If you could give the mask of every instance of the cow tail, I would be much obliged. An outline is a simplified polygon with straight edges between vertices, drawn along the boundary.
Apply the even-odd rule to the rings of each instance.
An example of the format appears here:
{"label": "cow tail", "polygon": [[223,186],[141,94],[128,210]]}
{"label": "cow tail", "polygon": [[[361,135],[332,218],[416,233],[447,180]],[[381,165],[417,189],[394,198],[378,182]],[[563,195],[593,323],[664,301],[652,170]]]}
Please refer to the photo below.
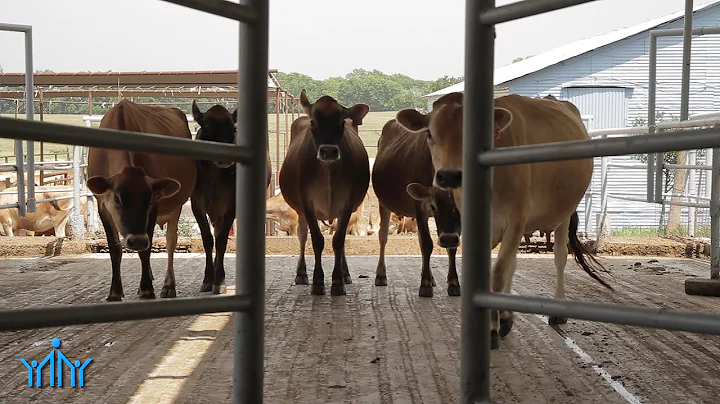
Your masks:
{"label": "cow tail", "polygon": [[[604,286],[613,291],[613,288],[598,275],[599,272],[609,272],[605,267],[596,260],[580,241],[577,236],[577,232],[579,221],[577,210],[572,214],[569,226],[568,244],[569,250],[580,267],[589,275]],[[586,257],[589,258],[590,262],[586,261]]]}

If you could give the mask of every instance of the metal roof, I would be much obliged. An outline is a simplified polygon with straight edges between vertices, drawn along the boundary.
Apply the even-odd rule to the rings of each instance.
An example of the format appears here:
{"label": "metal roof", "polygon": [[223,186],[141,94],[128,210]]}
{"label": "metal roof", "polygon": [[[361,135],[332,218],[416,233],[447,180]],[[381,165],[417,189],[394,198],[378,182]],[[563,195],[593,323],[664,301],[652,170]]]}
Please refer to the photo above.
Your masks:
{"label": "metal roof", "polygon": [[[577,41],[502,67],[495,70],[494,75],[494,85],[502,84],[564,61],[607,45],[614,43],[632,36],[684,17],[684,10],[683,10],[637,24],[633,26]],[[441,96],[453,92],[464,92],[464,81],[459,83],[426,95],[422,97],[432,97]],[[716,0],[705,4],[693,6],[694,12],[717,5],[720,0]]]}

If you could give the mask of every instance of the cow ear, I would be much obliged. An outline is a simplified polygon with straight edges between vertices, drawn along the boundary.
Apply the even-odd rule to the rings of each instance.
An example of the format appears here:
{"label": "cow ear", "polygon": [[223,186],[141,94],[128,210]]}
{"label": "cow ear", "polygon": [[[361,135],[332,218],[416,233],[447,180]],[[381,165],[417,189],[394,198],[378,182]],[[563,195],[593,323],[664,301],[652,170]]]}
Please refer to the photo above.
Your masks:
{"label": "cow ear", "polygon": [[110,183],[107,178],[100,176],[94,176],[89,178],[86,182],[88,188],[94,194],[98,195],[102,194],[106,192],[111,188]]}
{"label": "cow ear", "polygon": [[357,126],[362,125],[362,121],[364,117],[368,114],[369,110],[369,106],[365,104],[357,104],[346,110],[346,117],[352,119],[353,124]]}
{"label": "cow ear", "polygon": [[181,186],[179,182],[173,179],[169,178],[165,178],[161,179],[154,179],[151,186],[154,199],[159,200],[169,198],[175,195],[179,191]]}
{"label": "cow ear", "polygon": [[396,117],[396,121],[402,126],[411,131],[419,131],[428,127],[429,125],[429,120],[427,116],[421,113],[414,109],[403,109],[397,113]]}
{"label": "cow ear", "polygon": [[300,103],[303,108],[308,115],[310,115],[310,110],[311,104],[308,98],[307,97],[306,91],[304,88],[301,90],[300,99]]}
{"label": "cow ear", "polygon": [[504,132],[508,128],[512,121],[512,113],[508,110],[503,108],[496,107],[494,110],[494,137],[498,138],[502,132]]}
{"label": "cow ear", "polygon": [[200,110],[196,102],[196,100],[193,100],[192,106],[191,108],[193,117],[196,123],[201,126],[203,125],[203,114]]}
{"label": "cow ear", "polygon": [[411,183],[406,186],[406,191],[413,199],[418,201],[422,201],[426,200],[430,198],[430,190],[429,188],[418,183]]}

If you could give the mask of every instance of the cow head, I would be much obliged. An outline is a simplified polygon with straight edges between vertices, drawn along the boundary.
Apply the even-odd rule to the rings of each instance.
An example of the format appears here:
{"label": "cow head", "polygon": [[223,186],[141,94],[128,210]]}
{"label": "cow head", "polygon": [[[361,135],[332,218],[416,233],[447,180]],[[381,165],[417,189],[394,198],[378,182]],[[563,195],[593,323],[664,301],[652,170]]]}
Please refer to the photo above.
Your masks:
{"label": "cow head", "polygon": [[157,202],[175,195],[180,189],[180,183],[174,179],[168,178],[155,179],[147,176],[142,168],[132,167],[125,167],[122,172],[109,177],[95,176],[87,180],[88,187],[109,214],[111,219],[121,236],[124,247],[136,251],[144,251],[151,247],[147,228],[155,223],[149,223],[152,211],[157,208]]}
{"label": "cow head", "polygon": [[[197,132],[196,139],[200,140],[231,144],[235,144],[237,112],[237,108],[232,114],[223,106],[218,104],[212,107],[203,114],[197,105],[196,101],[193,101],[192,108],[193,117],[200,127]],[[232,166],[234,162],[228,162],[212,161],[215,165],[221,168],[227,168]]]}
{"label": "cow head", "polygon": [[317,152],[317,159],[326,163],[331,163],[342,159],[339,144],[343,138],[346,128],[346,120],[350,120],[355,131],[362,121],[369,111],[369,106],[365,104],[357,104],[349,108],[342,106],[333,98],[327,95],[322,97],[312,104],[308,99],[304,88],[300,96],[300,102],[311,122],[311,132]]}
{"label": "cow head", "polygon": [[[462,153],[463,131],[463,93],[456,92],[445,95],[436,101],[433,105],[433,110],[428,114],[423,114],[413,109],[405,109],[398,112],[396,119],[399,124],[411,131],[425,131],[427,135],[427,141],[435,170],[433,184],[443,189],[453,189],[457,199],[462,182]],[[512,114],[507,109],[495,107],[494,112],[494,129],[496,138],[509,127],[512,120]]]}
{"label": "cow head", "polygon": [[406,188],[407,193],[414,199],[423,203],[429,205],[432,215],[435,219],[439,240],[438,245],[444,248],[457,248],[459,245],[459,240],[461,232],[461,225],[460,212],[455,204],[452,192],[435,186],[428,187],[418,183],[411,183]]}

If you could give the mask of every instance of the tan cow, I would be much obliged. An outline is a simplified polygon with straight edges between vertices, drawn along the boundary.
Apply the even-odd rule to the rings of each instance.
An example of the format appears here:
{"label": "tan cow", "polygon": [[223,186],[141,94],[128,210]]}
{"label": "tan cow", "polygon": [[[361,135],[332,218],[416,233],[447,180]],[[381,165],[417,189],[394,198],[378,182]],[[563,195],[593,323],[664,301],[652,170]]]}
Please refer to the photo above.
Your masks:
{"label": "tan cow", "polygon": [[400,217],[394,213],[391,213],[390,222],[390,234],[397,233],[397,234],[410,233],[418,233],[418,227],[416,219],[412,217],[405,217],[407,216]]}
{"label": "tan cow", "polygon": [[[609,285],[598,276],[598,271],[606,271],[581,244],[577,237],[577,206],[589,186],[593,170],[593,158],[586,159],[499,166],[492,168],[492,247],[502,244],[492,272],[491,291],[509,293],[516,264],[516,254],[523,234],[539,229],[555,230],[554,254],[557,277],[555,299],[565,299],[564,272],[569,247],[576,261],[590,276],[611,289]],[[533,98],[516,95],[495,98],[494,121],[494,148],[568,141],[591,141],[577,108],[569,102],[545,98]],[[463,93],[450,93],[436,101],[431,112],[425,115],[410,108],[397,113],[397,120],[408,129],[425,132],[435,171],[434,181],[437,186],[453,190],[457,205],[461,207],[463,116]],[[492,348],[499,347],[500,336],[506,335],[511,329],[513,321],[512,313],[492,310]],[[567,322],[566,318],[550,316],[549,324],[561,324]],[[585,257],[590,258],[593,262],[589,265]]]}
{"label": "tan cow", "polygon": [[[108,301],[120,301],[124,295],[121,279],[120,267],[123,247],[139,252],[142,269],[139,291],[140,298],[155,298],[150,261],[153,231],[156,224],[162,227],[167,224],[166,241],[168,260],[166,275],[160,297],[176,297],[173,257],[178,235],[178,223],[183,204],[188,200],[193,191],[197,176],[196,161],[190,158],[170,155],[152,154],[90,147],[88,154],[88,187],[97,198],[99,215],[106,233],[112,264],[112,279]],[[100,123],[100,128],[104,128],[156,134],[170,137],[192,139],[185,114],[179,109],[137,104],[124,99],[107,112]]]}
{"label": "tan cow", "polygon": [[280,188],[286,201],[299,215],[298,237],[300,242],[300,255],[297,266],[296,284],[308,284],[308,279],[304,254],[308,227],[310,231],[315,255],[315,266],[310,294],[319,295],[325,294],[324,275],[321,261],[325,241],[317,221],[338,219],[339,225],[332,242],[335,255],[335,263],[332,275],[331,296],[346,295],[345,284],[352,283],[345,255],[345,237],[351,214],[363,203],[369,187],[370,174],[368,155],[358,132],[358,127],[369,111],[369,106],[360,103],[347,109],[327,94],[311,104],[303,88],[300,97],[300,102],[307,115],[296,119],[291,126],[291,138],[289,147],[279,175]]}
{"label": "tan cow", "polygon": [[[365,200],[357,209],[351,214],[346,233],[349,235],[364,235],[367,230],[362,228],[362,218],[364,211]],[[331,235],[337,232],[338,226],[338,221],[334,220],[330,220],[329,223],[324,221],[320,222],[322,223],[321,229],[326,228],[329,234]]]}
{"label": "tan cow", "polygon": [[[35,212],[27,212],[25,217],[20,216],[17,208],[0,209],[0,222],[5,236],[14,236],[20,228],[33,233],[46,233],[53,230],[56,236],[62,238],[67,236],[66,231],[69,217],[74,205],[73,198],[37,203]],[[61,189],[67,189],[67,186],[35,186],[35,200],[49,199],[67,196],[72,197],[73,191],[57,191]],[[4,190],[0,197],[0,205],[18,203],[18,187],[11,187]],[[5,194],[5,192],[13,192],[16,194]]]}
{"label": "tan cow", "polygon": [[297,212],[290,207],[284,199],[282,193],[278,193],[278,194],[266,200],[266,219],[270,219],[276,221],[278,224],[278,229],[287,232],[289,236],[296,236],[298,229],[298,222],[299,218]]}
{"label": "tan cow", "polygon": [[425,141],[425,135],[417,132],[409,132],[393,119],[387,122],[384,126],[377,144],[377,153],[373,167],[372,178],[373,189],[379,201],[380,223],[379,237],[380,251],[375,281],[376,286],[387,286],[385,255],[385,249],[388,237],[389,220],[393,211],[398,216],[417,218],[418,238],[422,254],[421,277],[419,292],[420,297],[432,297],[435,284],[430,267],[430,257],[433,250],[433,243],[428,226],[428,217],[435,216],[440,239],[439,245],[447,250],[449,259],[448,280],[448,294],[455,297],[461,293],[456,270],[455,255],[459,244],[460,214],[456,208],[450,191],[431,187],[433,172],[432,160]]}

